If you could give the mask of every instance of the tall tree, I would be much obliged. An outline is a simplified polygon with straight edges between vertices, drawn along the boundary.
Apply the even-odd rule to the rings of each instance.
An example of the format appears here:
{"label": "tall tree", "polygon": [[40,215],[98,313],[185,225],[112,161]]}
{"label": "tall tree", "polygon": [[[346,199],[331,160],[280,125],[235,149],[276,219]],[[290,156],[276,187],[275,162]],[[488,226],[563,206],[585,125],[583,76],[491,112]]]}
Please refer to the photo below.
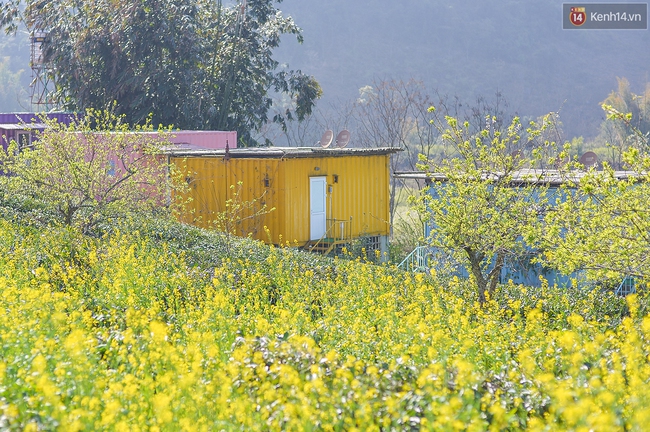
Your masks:
{"label": "tall tree", "polygon": [[143,126],[128,125],[123,118],[106,111],[88,110],[83,117],[75,120],[69,126],[43,117],[47,127],[29,147],[19,149],[19,144],[13,140],[7,150],[0,152],[0,160],[5,174],[0,179],[0,185],[7,195],[20,200],[32,201],[55,216],[55,220],[64,225],[78,228],[85,232],[92,231],[97,225],[120,219],[130,215],[150,215],[165,208],[172,190],[181,190],[185,183],[159,155],[159,148],[169,143],[169,132],[160,130],[156,134],[148,122]]}
{"label": "tall tree", "polygon": [[452,116],[435,117],[433,121],[445,141],[456,150],[455,156],[438,162],[423,158],[421,168],[430,173],[432,180],[429,193],[421,195],[419,209],[428,218],[431,228],[431,235],[427,240],[431,246],[449,255],[454,262],[462,263],[468,271],[476,285],[479,302],[484,303],[488,296],[493,295],[498,285],[501,271],[509,259],[517,259],[532,252],[526,241],[537,230],[548,203],[547,189],[544,171],[538,168],[545,157],[554,153],[554,145],[546,144],[531,152],[527,151],[545,126],[524,131],[516,116],[503,133],[492,126],[497,124],[496,117],[487,117],[483,128],[477,133],[472,133],[469,121],[461,123]]}
{"label": "tall tree", "polygon": [[[356,140],[363,147],[386,147],[399,148],[404,150],[391,156],[390,168],[392,172],[400,170],[415,170],[419,154],[431,156],[439,136],[438,132],[430,123],[428,109],[432,102],[422,82],[412,79],[408,81],[394,80],[375,81],[372,85],[362,87],[359,91],[359,97],[354,106],[357,134]],[[400,192],[404,190],[399,184],[400,180],[392,175],[390,189],[390,210],[391,222],[393,221]]]}
{"label": "tall tree", "polygon": [[[152,113],[154,123],[169,124],[183,128],[237,130],[243,145],[255,145],[250,134],[267,122],[272,92],[287,93],[294,102],[294,108],[276,116],[271,120],[281,123],[295,119],[301,120],[310,112],[321,91],[315,79],[300,72],[282,69],[273,57],[273,50],[279,46],[282,34],[294,34],[302,42],[301,30],[290,17],[284,17],[274,5],[282,0],[243,0],[233,7],[222,6],[221,1],[195,0],[11,0],[3,5],[1,23],[7,31],[15,31],[16,23],[22,20],[30,31],[45,30],[49,36],[43,48],[46,60],[52,64],[58,100],[63,108],[75,110],[90,108],[106,109],[116,103],[117,113],[126,115],[129,121],[141,123]],[[21,1],[26,5],[24,13],[19,12]]]}
{"label": "tall tree", "polygon": [[[494,119],[494,123],[490,120],[489,130],[504,132],[507,127],[503,122],[508,104],[499,91],[494,98],[478,96],[474,104],[463,104],[457,97],[453,98],[436,92],[430,92],[423,82],[413,79],[407,81],[390,79],[374,81],[371,85],[362,87],[359,91],[359,96],[354,105],[354,116],[355,140],[361,147],[371,147],[382,146],[398,148],[404,150],[391,156],[391,171],[408,170],[416,172],[420,154],[433,161],[440,161],[457,155],[457,149],[455,145],[441,138],[442,132],[431,119],[432,115],[428,109],[435,104],[438,113],[451,116],[462,122],[468,121],[468,134],[479,134],[485,127],[486,118]],[[411,192],[404,181],[393,176],[391,180],[390,201],[391,222],[393,221],[400,195]],[[418,188],[425,186],[419,183]]]}

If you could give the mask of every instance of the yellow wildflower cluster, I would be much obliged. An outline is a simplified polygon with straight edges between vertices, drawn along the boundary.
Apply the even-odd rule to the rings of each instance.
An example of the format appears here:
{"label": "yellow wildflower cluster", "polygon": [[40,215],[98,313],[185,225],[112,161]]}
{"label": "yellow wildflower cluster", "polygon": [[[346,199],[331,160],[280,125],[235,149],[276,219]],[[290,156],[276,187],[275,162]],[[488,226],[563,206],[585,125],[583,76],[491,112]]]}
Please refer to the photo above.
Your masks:
{"label": "yellow wildflower cluster", "polygon": [[71,252],[46,234],[0,221],[0,430],[200,430],[478,430],[643,430],[650,422],[650,317],[643,316],[637,297],[628,297],[629,314],[616,324],[580,310],[560,316],[542,303],[523,307],[518,299],[505,306],[492,301],[485,307],[457,293],[462,281],[452,280],[445,285],[390,269],[352,261],[298,260],[295,253],[275,248],[262,260],[225,261],[207,276],[187,263],[183,255],[133,234],[86,241]]}

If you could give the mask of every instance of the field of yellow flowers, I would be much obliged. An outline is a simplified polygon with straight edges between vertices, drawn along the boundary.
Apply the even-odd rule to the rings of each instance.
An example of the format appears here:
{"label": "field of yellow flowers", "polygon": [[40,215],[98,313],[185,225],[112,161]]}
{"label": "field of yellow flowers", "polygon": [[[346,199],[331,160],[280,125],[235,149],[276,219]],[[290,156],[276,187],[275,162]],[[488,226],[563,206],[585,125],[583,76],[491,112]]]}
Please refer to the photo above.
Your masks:
{"label": "field of yellow flowers", "polygon": [[138,233],[113,233],[102,238],[83,237],[63,229],[39,230],[0,220],[0,430],[189,430],[337,430],[585,430],[647,430],[650,424],[650,317],[646,316],[644,299],[633,296],[623,299],[597,292],[574,293],[544,288],[532,294],[523,287],[505,286],[503,296],[480,308],[461,280],[442,281],[354,261],[315,259],[284,248],[267,249],[263,255],[222,257],[213,267],[198,264],[194,253]]}

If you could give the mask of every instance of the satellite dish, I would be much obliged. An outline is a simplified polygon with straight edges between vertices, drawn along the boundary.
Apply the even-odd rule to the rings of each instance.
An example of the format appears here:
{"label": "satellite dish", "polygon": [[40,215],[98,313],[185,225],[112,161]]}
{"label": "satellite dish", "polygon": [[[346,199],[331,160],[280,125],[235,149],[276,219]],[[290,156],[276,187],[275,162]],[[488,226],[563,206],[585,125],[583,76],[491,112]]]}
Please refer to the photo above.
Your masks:
{"label": "satellite dish", "polygon": [[328,148],[330,145],[333,139],[333,131],[328,129],[324,132],[320,141],[320,144],[322,148]]}
{"label": "satellite dish", "polygon": [[586,152],[580,157],[579,162],[586,168],[597,166],[599,161],[597,155],[593,152],[591,151],[587,151],[589,152]]}
{"label": "satellite dish", "polygon": [[339,133],[336,138],[336,143],[337,147],[342,148],[344,148],[349,143],[350,139],[350,132],[345,129],[340,132]]}

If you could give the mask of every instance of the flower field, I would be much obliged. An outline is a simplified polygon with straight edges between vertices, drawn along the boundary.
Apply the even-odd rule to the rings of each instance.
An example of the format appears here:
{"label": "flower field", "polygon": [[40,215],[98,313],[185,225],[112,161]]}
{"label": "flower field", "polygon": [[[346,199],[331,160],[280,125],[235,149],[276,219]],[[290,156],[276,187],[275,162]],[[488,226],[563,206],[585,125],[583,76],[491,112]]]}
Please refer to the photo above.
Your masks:
{"label": "flower field", "polygon": [[645,299],[634,296],[622,299],[604,293],[563,291],[546,288],[530,293],[523,287],[505,286],[502,295],[481,308],[464,281],[406,275],[393,268],[342,260],[327,260],[276,247],[259,255],[243,253],[198,261],[196,252],[145,235],[114,233],[101,239],[77,235],[63,229],[39,230],[0,220],[0,429],[5,430],[345,430],[647,430],[650,423],[650,325]]}

